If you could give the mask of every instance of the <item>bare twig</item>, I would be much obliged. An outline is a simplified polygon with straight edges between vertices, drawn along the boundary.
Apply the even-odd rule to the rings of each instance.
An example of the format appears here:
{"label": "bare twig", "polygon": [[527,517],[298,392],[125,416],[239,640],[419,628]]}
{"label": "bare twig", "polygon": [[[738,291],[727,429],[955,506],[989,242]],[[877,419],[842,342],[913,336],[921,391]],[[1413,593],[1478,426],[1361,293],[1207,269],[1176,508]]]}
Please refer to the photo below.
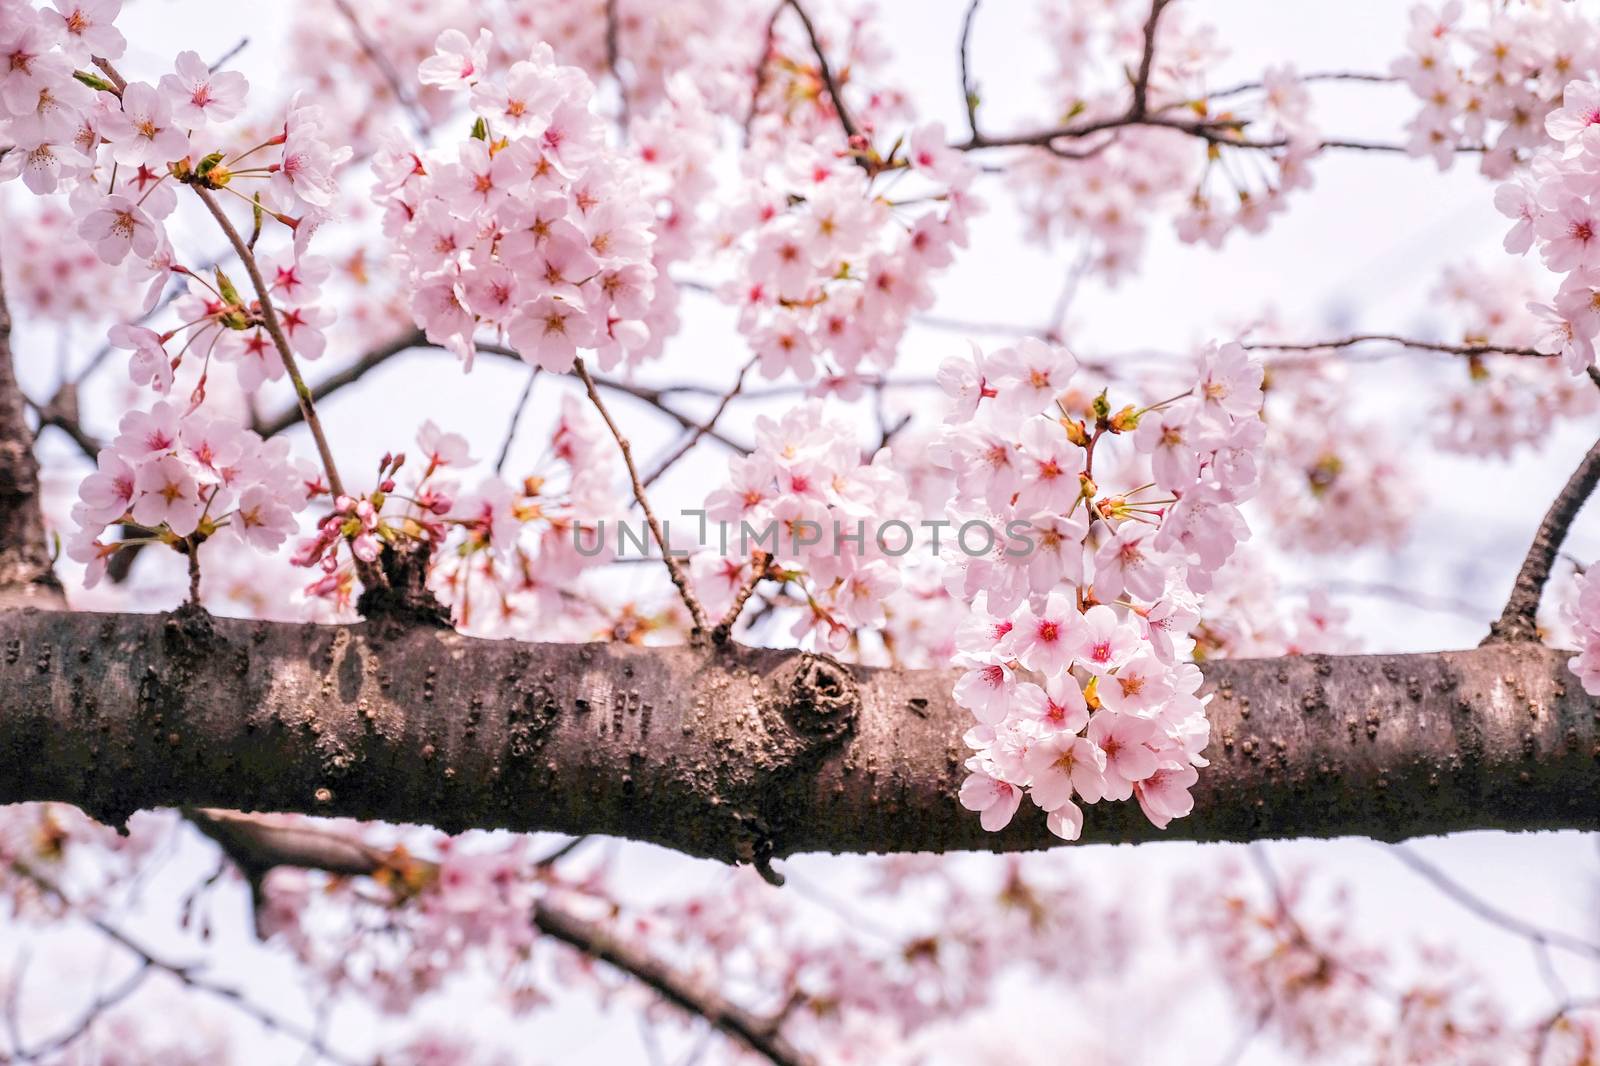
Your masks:
{"label": "bare twig", "polygon": [[[356,1066],[355,1061],[329,1048],[318,1033],[270,1013],[250,1002],[237,989],[216,983],[199,975],[194,966],[174,963],[157,956],[116,926],[97,915],[85,912],[84,920],[99,932],[137,957],[143,965],[168,974],[186,987],[225,1002],[267,1028],[281,1033],[315,1050],[318,1055],[342,1066]],[[45,894],[61,902],[67,909],[82,912],[56,885],[19,860],[13,859],[9,864],[10,869]]]}
{"label": "bare twig", "polygon": [[617,87],[619,106],[618,122],[625,137],[629,122],[629,100],[627,87],[620,72],[620,16],[619,12],[620,0],[605,0],[605,39],[607,67]]}
{"label": "bare twig", "polygon": [[750,561],[751,571],[750,575],[735,597],[727,611],[715,627],[712,634],[713,642],[720,645],[726,643],[744,608],[760,582],[766,575],[771,558],[766,552],[758,550],[753,553]]}
{"label": "bare twig", "polygon": [[208,70],[214,73],[236,56],[250,43],[250,38],[247,36],[242,38],[234,45],[209,65]]}
{"label": "bare twig", "polygon": [[709,433],[713,431],[717,423],[733,399],[741,392],[747,376],[758,360],[753,358],[742,366],[732,388],[724,394],[708,420],[691,431],[687,437],[672,453],[665,457],[642,482],[647,489],[692,449]]}
{"label": "bare twig", "polygon": [[759,1017],[721,997],[716,991],[698,986],[683,975],[617,937],[596,923],[589,922],[540,902],[534,909],[533,924],[547,935],[618,969],[648,986],[674,1006],[698,1016],[776,1066],[802,1066],[812,1061],[781,1035],[770,1019]]}
{"label": "bare twig", "polygon": [[1331,340],[1307,342],[1243,342],[1241,346],[1248,350],[1288,352],[1333,350],[1371,343],[1385,343],[1404,348],[1464,356],[1504,355],[1533,358],[1549,358],[1547,354],[1531,348],[1485,344],[1452,344],[1415,339],[1392,334],[1362,333]]}
{"label": "bare twig", "polygon": [[979,140],[977,111],[980,102],[976,87],[971,75],[970,54],[970,42],[975,19],[981,0],[969,0],[962,24],[959,46],[960,74],[969,135],[972,140]]}
{"label": "bare twig", "polygon": [[[411,329],[365,352],[347,367],[322,380],[311,388],[312,401],[318,402],[359,381],[367,374],[404,352],[420,349],[434,350],[440,347],[427,340],[421,329]],[[656,389],[597,375],[594,379],[600,388],[625,394],[651,406],[673,420],[683,429],[693,431],[700,425],[663,401],[668,393],[696,391],[688,389]],[[305,416],[298,406],[287,408],[274,417],[256,422],[253,428],[264,437],[276,435],[301,422]],[[477,351],[522,363],[520,356],[511,348],[495,343],[478,343]],[[715,430],[709,430],[705,436],[741,454],[751,450]],[[706,394],[714,394],[713,390],[705,389]]]}
{"label": "bare twig", "polygon": [[616,440],[632,483],[634,495],[642,510],[653,536],[661,550],[663,562],[691,617],[696,633],[704,632],[707,624],[703,609],[694,593],[688,578],[667,539],[660,522],[652,510],[632,456],[631,446],[612,417],[581,357],[575,361],[574,370],[587,389],[588,396]]}
{"label": "bare twig", "polygon": [[47,1059],[84,1036],[105,1012],[128,998],[141,987],[152,971],[152,965],[143,962],[120,982],[96,996],[95,1000],[74,1023],[64,1030],[32,1047],[17,1046],[14,1060],[18,1063],[28,1063]]}
{"label": "bare twig", "polygon": [[333,0],[350,27],[352,34],[361,50],[372,62],[419,134],[425,133],[429,127],[429,123],[390,58],[364,28],[348,0]]}
{"label": "bare twig", "polygon": [[1600,960],[1600,944],[1557,930],[1545,929],[1497,907],[1471,892],[1431,862],[1423,858],[1408,846],[1386,845],[1385,850],[1452,900],[1479,918],[1512,934],[1542,945]]}
{"label": "bare twig", "polygon": [[498,474],[502,472],[508,458],[522,417],[531,397],[535,383],[539,374],[539,368],[534,366],[531,370],[523,390],[515,406],[493,469]]}
{"label": "bare twig", "polygon": [[748,147],[761,96],[766,86],[768,70],[773,53],[776,24],[779,17],[788,4],[789,0],[780,0],[773,8],[765,24],[762,51],[756,62],[749,106],[743,124],[743,134],[744,144]]}
{"label": "bare twig", "polygon": [[[1397,76],[1377,73],[1335,71],[1331,72],[1312,72],[1298,76],[1297,81],[1302,84],[1333,82],[1348,82],[1390,84],[1400,81]],[[1225,89],[1202,94],[1193,100],[1174,103],[1169,107],[1180,107],[1190,103],[1228,98],[1264,88],[1264,82],[1257,79],[1236,84]]]}
{"label": "bare twig", "polygon": [[1138,70],[1133,82],[1129,117],[1142,119],[1148,112],[1148,93],[1160,17],[1170,0],[1152,0],[1149,15],[1143,30],[1143,46]]}
{"label": "bare twig", "polygon": [[[616,968],[645,984],[675,1006],[708,1021],[712,1026],[777,1066],[805,1066],[811,1061],[779,1034],[781,1018],[760,1017],[726,1000],[715,990],[701,987],[662,961],[621,940],[597,924],[573,916],[551,902],[540,901],[532,916],[534,925],[543,933]],[[201,814],[208,819],[225,819],[229,834],[217,838],[226,853],[247,872],[258,875],[279,865],[318,869],[344,876],[370,874],[382,867],[383,854],[338,832],[311,826],[288,829],[265,822],[257,816],[207,810]],[[578,836],[536,863],[546,869],[588,838]]]}

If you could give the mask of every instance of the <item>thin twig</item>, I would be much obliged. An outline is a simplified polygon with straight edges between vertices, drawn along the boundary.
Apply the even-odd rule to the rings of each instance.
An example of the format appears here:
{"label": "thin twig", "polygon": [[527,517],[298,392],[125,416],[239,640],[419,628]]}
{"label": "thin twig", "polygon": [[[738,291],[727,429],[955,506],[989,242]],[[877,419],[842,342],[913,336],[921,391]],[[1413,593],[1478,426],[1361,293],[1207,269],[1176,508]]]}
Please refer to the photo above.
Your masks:
{"label": "thin twig", "polygon": [[[761,1017],[724,999],[716,990],[702,987],[661,960],[625,942],[598,925],[572,915],[547,900],[538,903],[532,916],[534,925],[545,934],[610,965],[642,983],[679,1008],[710,1023],[715,1028],[778,1066],[807,1066],[811,1060],[780,1035],[782,1016]],[[296,827],[297,838],[285,840],[279,828],[252,815],[209,811],[200,813],[206,818],[225,818],[231,833],[217,838],[226,853],[247,873],[258,874],[279,866],[327,870],[338,875],[372,874],[382,867],[383,854],[342,833],[314,826]],[[536,868],[546,869],[587,839],[580,835],[537,862]]]}
{"label": "thin twig", "polygon": [[513,410],[494,468],[496,474],[501,474],[508,458],[522,417],[531,397],[540,369],[533,366],[520,396]]}
{"label": "thin twig", "polygon": [[801,21],[818,63],[820,74],[840,123],[852,147],[857,147],[857,142],[862,139],[861,131],[852,118],[843,99],[839,83],[835,77],[816,29],[809,15],[798,0],[787,0],[788,6],[794,10]]}
{"label": "thin twig", "polygon": [[234,45],[208,66],[209,72],[214,73],[236,56],[250,43],[250,38],[247,36],[242,38]]}
{"label": "thin twig", "polygon": [[718,645],[726,643],[744,608],[760,582],[766,575],[771,559],[769,554],[758,549],[750,556],[751,573],[735,597],[727,611],[715,627],[712,634],[713,642]]}
{"label": "thin twig", "polygon": [[610,430],[619,447],[632,483],[634,495],[644,514],[648,525],[662,553],[663,562],[691,617],[694,630],[698,633],[704,632],[707,624],[703,609],[693,591],[690,583],[671,547],[660,523],[652,510],[632,456],[630,445],[604,404],[594,380],[590,375],[583,361],[580,357],[575,361],[574,371],[586,387],[589,398]]}
{"label": "thin twig", "polygon": [[1497,907],[1468,890],[1431,862],[1423,858],[1408,846],[1388,845],[1385,850],[1452,900],[1481,919],[1510,933],[1538,944],[1593,958],[1600,958],[1600,944],[1557,930],[1545,929]]}
{"label": "thin twig", "polygon": [[730,403],[741,392],[747,376],[758,360],[753,358],[742,366],[732,388],[724,394],[708,420],[704,423],[695,427],[682,444],[660,462],[657,466],[643,481],[645,488],[649,487],[713,430]]}
{"label": "thin twig", "polygon": [[535,861],[534,865],[535,869],[544,870],[549,869],[576,850],[590,839],[587,835],[579,835],[570,839]]}
{"label": "thin twig", "polygon": [[[268,1029],[280,1032],[302,1044],[315,1049],[318,1055],[344,1066],[356,1066],[355,1061],[329,1048],[317,1033],[271,1014],[247,1000],[237,989],[215,983],[198,975],[194,966],[172,963],[157,956],[116,926],[96,915],[84,914],[84,920],[99,932],[134,955],[145,965],[161,971],[173,977],[186,987],[224,1001]],[[69,910],[76,910],[73,901],[54,884],[21,861],[13,858],[8,867],[44,893],[58,900]]]}
{"label": "thin twig", "polygon": [[743,142],[747,148],[750,142],[752,129],[757,113],[760,98],[766,87],[768,69],[772,57],[777,19],[788,4],[789,0],[780,0],[773,8],[765,24],[762,51],[756,63],[749,106],[743,124]]}
{"label": "thin twig", "polygon": [[[1392,84],[1401,80],[1396,76],[1376,73],[1336,71],[1332,72],[1313,72],[1301,75],[1296,80],[1301,84],[1332,82],[1350,82]],[[1236,84],[1226,89],[1205,93],[1190,101],[1183,101],[1168,106],[1179,107],[1192,103],[1228,98],[1264,88],[1264,82],[1258,79]]]}
{"label": "thin twig", "polygon": [[419,135],[427,132],[429,124],[412,94],[388,56],[370,36],[360,22],[357,14],[347,0],[334,0],[334,4],[345,18],[360,49],[371,60],[405,112]]}
{"label": "thin twig", "polygon": [[134,971],[112,988],[97,995],[95,1000],[71,1026],[31,1048],[17,1047],[14,1058],[17,1063],[27,1063],[45,1059],[81,1038],[105,1012],[128,998],[141,987],[152,971],[152,965],[142,962]]}
{"label": "thin twig", "polygon": [[[319,403],[331,395],[358,382],[366,375],[402,353],[413,350],[443,350],[427,339],[420,329],[412,329],[364,353],[348,366],[330,375],[311,388],[312,401]],[[596,376],[595,381],[602,389],[623,393],[650,405],[686,430],[694,430],[700,425],[662,400],[668,393],[696,391],[691,389],[654,389],[603,376]],[[252,428],[264,437],[272,437],[303,421],[303,412],[297,405],[287,408],[272,418],[257,421]],[[520,356],[511,348],[496,343],[480,343],[476,346],[479,353],[522,362]],[[705,435],[741,455],[751,449],[714,430]],[[716,394],[715,390],[703,389],[706,395]]]}
{"label": "thin twig", "polygon": [[1465,356],[1503,355],[1533,358],[1549,358],[1548,354],[1532,348],[1486,344],[1452,344],[1415,339],[1392,334],[1362,333],[1325,341],[1303,342],[1244,342],[1241,346],[1248,350],[1273,351],[1318,351],[1340,349],[1370,343],[1386,343],[1405,348]]}
{"label": "thin twig", "polygon": [[616,84],[619,103],[618,121],[620,127],[625,137],[629,123],[629,101],[627,87],[620,73],[620,25],[619,0],[605,0],[605,39],[607,66],[608,70]]}
{"label": "thin twig", "polygon": [[1159,19],[1170,0],[1152,0],[1149,15],[1143,30],[1143,43],[1139,67],[1132,86],[1132,100],[1129,111],[1130,117],[1141,118],[1148,113],[1148,90],[1154,58]]}
{"label": "thin twig", "polygon": [[256,294],[263,326],[273,341],[295,390],[301,414],[311,432],[329,481],[329,487],[335,496],[346,495],[323,428],[315,410],[312,393],[305,383],[271,300],[271,296],[254,256],[211,192],[199,186],[194,186],[195,191],[215,219],[234,249],[249,276]]}
{"label": "thin twig", "polygon": [[960,76],[970,138],[978,141],[979,135],[977,114],[980,101],[971,75],[970,56],[970,41],[975,19],[981,0],[970,0],[963,19],[959,45]]}
{"label": "thin twig", "polygon": [[648,986],[668,1002],[689,1013],[705,1018],[709,1023],[776,1066],[802,1066],[812,1061],[780,1034],[770,1019],[759,1017],[726,1000],[713,990],[700,987],[678,972],[627,943],[599,925],[555,909],[542,902],[535,906],[533,924],[547,935],[616,968]]}

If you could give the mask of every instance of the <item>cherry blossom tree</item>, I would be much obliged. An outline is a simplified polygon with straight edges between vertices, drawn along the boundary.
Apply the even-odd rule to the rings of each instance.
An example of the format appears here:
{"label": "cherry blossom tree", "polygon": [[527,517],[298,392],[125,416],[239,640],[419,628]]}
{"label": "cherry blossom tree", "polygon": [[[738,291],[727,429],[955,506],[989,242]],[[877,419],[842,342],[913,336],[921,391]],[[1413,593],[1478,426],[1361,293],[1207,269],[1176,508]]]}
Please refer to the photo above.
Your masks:
{"label": "cherry blossom tree", "polygon": [[[1477,647],[1389,654],[1352,624],[1332,585],[1283,596],[1271,573],[1354,550],[1395,551],[1419,530],[1418,454],[1559,462],[1553,442],[1600,412],[1600,14],[1580,2],[1420,3],[1384,69],[1303,72],[1282,64],[1225,82],[1226,43],[1201,6],[1162,0],[1040,5],[1026,16],[1052,60],[1034,100],[989,100],[972,43],[1005,13],[965,0],[948,56],[959,126],[896,78],[880,13],[845,0],[296,4],[269,82],[219,57],[137,36],[120,0],[0,0],[0,804],[0,929],[0,1063],[348,1061],[453,1066],[563,1058],[505,1040],[520,1022],[577,1008],[638,1014],[646,1061],[1030,1061],[1026,1041],[988,1020],[1021,980],[1151,1020],[1207,981],[1232,1023],[1205,1023],[1206,1057],[1410,1063],[1600,1062],[1600,1003],[1568,971],[1600,958],[1600,940],[1498,903],[1405,845],[1389,849],[1427,888],[1530,950],[1550,993],[1531,1015],[1446,943],[1394,943],[1364,928],[1329,871],[1280,862],[1263,841],[1356,836],[1387,843],[1466,830],[1594,830],[1600,820],[1600,582],[1563,545],[1600,476],[1597,443],[1543,513],[1516,516],[1526,550]],[[1261,315],[1150,359],[1076,343],[1079,288],[1136,284],[1155,239],[1224,250],[1315,204],[1317,171],[1339,157],[1476,171],[1477,195],[1506,218],[1502,257],[1450,265],[1433,287],[1443,331],[1327,332]],[[1045,323],[953,321],[943,284],[1005,210],[1067,269]],[[1173,839],[1249,844],[1141,907],[1072,855],[1085,844]],[[1420,358],[1427,391],[1400,426],[1369,418],[1358,381],[1400,353]],[[1398,140],[1324,128],[1319,93],[1342,83],[1407,114]],[[1136,1025],[1063,1035],[1074,1061],[1148,1061]],[[690,304],[716,309],[732,383],[709,386]],[[785,876],[790,855],[881,855],[839,867],[848,894]],[[494,455],[474,453],[497,397],[482,364],[522,382]],[[986,1033],[981,1054],[915,1042],[939,1025]],[[462,1024],[461,1005],[489,988],[507,1024]],[[655,892],[661,863],[693,872],[694,890]],[[396,398],[421,396],[430,416],[412,425]]]}

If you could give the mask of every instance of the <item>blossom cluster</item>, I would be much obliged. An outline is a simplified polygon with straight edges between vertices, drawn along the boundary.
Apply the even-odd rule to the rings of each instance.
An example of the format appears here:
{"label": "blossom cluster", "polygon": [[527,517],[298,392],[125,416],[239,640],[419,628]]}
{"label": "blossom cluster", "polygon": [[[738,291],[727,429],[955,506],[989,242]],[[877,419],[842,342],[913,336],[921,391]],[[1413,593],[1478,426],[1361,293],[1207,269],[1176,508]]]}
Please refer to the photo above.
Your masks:
{"label": "blossom cluster", "polygon": [[[181,546],[193,553],[205,539],[221,534],[265,552],[276,550],[297,527],[295,517],[319,482],[319,477],[291,459],[287,440],[266,440],[225,417],[188,413],[169,401],[159,401],[148,411],[132,411],[123,417],[118,435],[99,453],[96,472],[83,479],[72,515],[77,529],[66,545],[69,556],[86,565],[85,583],[92,587],[103,575],[109,558],[120,548],[145,540]],[[129,536],[107,542],[102,537],[110,526],[128,526]]]}
{"label": "blossom cluster", "polygon": [[656,273],[651,258],[653,216],[626,161],[606,146],[604,124],[590,108],[593,85],[579,68],[557,65],[547,44],[493,77],[488,68],[489,32],[474,40],[448,29],[419,69],[422,82],[468,96],[473,117],[470,132],[446,158],[424,158],[403,145],[386,148],[375,160],[386,233],[397,242],[399,262],[407,277],[413,316],[432,342],[451,349],[469,366],[476,353],[475,333],[482,328],[500,333],[527,363],[555,373],[571,369],[580,350],[595,350],[602,369],[617,365],[647,343],[651,332],[647,321]]}
{"label": "blossom cluster", "polygon": [[1425,488],[1413,467],[1402,461],[1394,428],[1361,412],[1355,398],[1358,384],[1347,364],[1325,358],[1275,364],[1268,403],[1271,412],[1262,457],[1261,502],[1278,544],[1313,553],[1334,552],[1365,545],[1396,546],[1410,532]]}
{"label": "blossom cluster", "polygon": [[69,189],[82,236],[108,264],[119,264],[132,253],[146,275],[163,282],[172,257],[164,221],[178,205],[174,185],[181,182],[219,190],[239,178],[260,178],[260,199],[276,218],[295,230],[298,251],[323,219],[334,190],[333,171],[350,155],[349,148],[333,148],[320,108],[296,101],[280,134],[253,148],[231,154],[218,150],[227,123],[243,113],[249,86],[237,72],[211,70],[196,52],[183,51],[158,82],[123,81],[108,64],[122,55],[127,43],[114,25],[121,0],[59,0],[53,11],[16,0],[0,3],[0,134],[16,145],[0,165],[0,178],[18,177],[38,195]]}
{"label": "blossom cluster", "polygon": [[[1592,414],[1600,405],[1593,383],[1564,373],[1558,361],[1486,354],[1462,360],[1464,371],[1434,406],[1435,442],[1443,450],[1508,458],[1521,448],[1538,446],[1556,421]],[[1501,270],[1489,271],[1468,263],[1446,268],[1433,294],[1434,305],[1451,310],[1460,324],[1458,340],[1461,345],[1516,349],[1532,348],[1539,341],[1542,317],[1534,312],[1536,291],[1526,273]]]}
{"label": "blossom cluster", "polygon": [[705,504],[706,518],[720,525],[730,543],[696,554],[691,561],[691,572],[709,610],[723,612],[746,584],[767,574],[796,592],[806,605],[794,627],[794,635],[836,652],[844,647],[854,630],[881,627],[884,623],[883,600],[901,584],[896,557],[905,554],[911,534],[879,527],[881,517],[911,514],[903,478],[885,462],[866,462],[849,424],[827,414],[825,401],[814,399],[795,406],[780,419],[757,418],[756,448],[750,455],[729,460],[729,481],[709,494]]}
{"label": "blossom cluster", "polygon": [[1600,334],[1600,81],[1569,81],[1560,107],[1547,114],[1543,125],[1554,143],[1539,150],[1530,166],[1496,190],[1495,206],[1515,223],[1503,242],[1508,253],[1524,254],[1536,246],[1545,268],[1564,277],[1551,303],[1530,305],[1543,320],[1536,346],[1540,352],[1559,356],[1572,374],[1582,374],[1596,363],[1595,340]]}
{"label": "blossom cluster", "polygon": [[1450,167],[1463,149],[1481,157],[1480,170],[1489,177],[1503,178],[1547,142],[1543,120],[1569,79],[1591,77],[1600,70],[1600,36],[1591,15],[1574,4],[1503,4],[1474,0],[1447,0],[1413,6],[1403,54],[1390,69],[1424,105],[1406,124],[1408,153],[1432,158],[1441,171]]}
{"label": "blossom cluster", "polygon": [[[1255,453],[1261,442],[1262,367],[1235,343],[1215,349],[1204,359],[1198,383],[1161,403],[1113,410],[1106,393],[1087,400],[1074,388],[1075,359],[1063,348],[1028,339],[1011,348],[946,361],[938,377],[955,405],[940,448],[956,479],[953,521],[975,513],[1025,523],[1037,538],[1036,550],[1021,552],[998,546],[986,558],[949,560],[947,585],[974,608],[958,636],[956,699],[978,719],[966,740],[975,750],[960,797],[991,831],[1008,825],[1026,793],[1046,812],[1049,829],[1066,839],[1078,838],[1084,819],[1078,803],[1136,798],[1157,827],[1186,814],[1209,732],[1187,630],[1198,620],[1197,597],[1249,532],[1238,507],[1259,484]],[[1130,436],[1141,463],[1128,465],[1127,487],[1109,491],[1109,443]]]}
{"label": "blossom cluster", "polygon": [[1085,127],[1103,123],[1109,128],[1062,144],[1060,153],[1027,149],[1012,162],[1013,187],[1035,240],[1081,239],[1095,271],[1114,283],[1137,269],[1152,218],[1173,217],[1180,240],[1218,247],[1234,229],[1259,234],[1286,207],[1287,193],[1310,185],[1309,160],[1320,148],[1320,137],[1310,117],[1310,97],[1291,66],[1270,67],[1249,93],[1212,96],[1217,87],[1209,75],[1227,54],[1212,26],[1191,23],[1185,10],[1174,7],[1160,18],[1147,95],[1147,109],[1157,114],[1205,124],[1210,140],[1176,128],[1119,124],[1129,107],[1128,72],[1138,68],[1149,4],[1109,3],[1088,5],[1042,5],[1043,31],[1057,58],[1048,82],[1056,108],[1044,123]]}
{"label": "blossom cluster", "polygon": [[358,565],[377,561],[386,544],[406,550],[423,543],[432,557],[428,579],[459,625],[499,626],[518,618],[539,622],[546,637],[554,632],[571,585],[585,569],[607,562],[606,553],[581,553],[578,547],[604,517],[621,509],[613,487],[617,470],[610,442],[568,395],[563,404],[542,463],[535,472],[514,485],[493,471],[467,489],[458,478],[476,464],[465,438],[426,420],[416,435],[417,452],[385,455],[380,463],[373,492],[332,497],[311,534],[300,540],[293,561],[298,566],[319,568],[323,574],[307,587],[306,594],[340,607],[349,607],[355,597]]}
{"label": "blossom cluster", "polygon": [[[886,160],[870,159],[858,166],[859,153],[844,146],[799,147],[792,144],[752,164],[753,176],[715,221],[715,243],[724,250],[732,277],[718,289],[724,300],[739,309],[738,330],[748,340],[763,377],[776,378],[789,371],[803,381],[830,375],[854,376],[869,368],[891,366],[912,314],[931,305],[933,273],[951,264],[956,250],[966,245],[968,221],[981,205],[968,190],[978,168],[965,154],[948,147],[942,124],[934,123],[912,129],[899,149]],[[880,167],[903,177],[908,170],[923,191],[895,199],[884,189]]]}

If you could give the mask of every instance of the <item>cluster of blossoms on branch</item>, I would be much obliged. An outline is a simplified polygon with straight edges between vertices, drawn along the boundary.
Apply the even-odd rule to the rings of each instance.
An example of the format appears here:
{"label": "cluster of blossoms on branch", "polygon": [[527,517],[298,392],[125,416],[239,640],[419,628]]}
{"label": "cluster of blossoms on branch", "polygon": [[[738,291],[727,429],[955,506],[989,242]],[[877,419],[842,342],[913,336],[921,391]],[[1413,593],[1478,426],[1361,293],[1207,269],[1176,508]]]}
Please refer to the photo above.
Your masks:
{"label": "cluster of blossoms on branch", "polygon": [[[732,277],[719,288],[724,299],[739,309],[738,325],[768,379],[791,372],[802,381],[821,376],[848,376],[892,365],[912,314],[931,306],[933,273],[951,264],[957,249],[967,245],[967,222],[980,205],[968,190],[977,168],[964,154],[947,147],[944,128],[936,123],[914,128],[885,160],[828,147],[815,151],[785,142],[781,151],[755,152],[747,185],[716,222],[716,243],[725,253]],[[921,188],[896,199],[882,175],[888,173],[901,189],[908,170]]]}
{"label": "cluster of blossoms on branch", "polygon": [[[1557,361],[1487,355],[1466,359],[1462,379],[1434,405],[1435,444],[1444,451],[1509,458],[1522,448],[1539,446],[1555,421],[1590,416],[1600,405],[1593,382],[1566,374]],[[1503,269],[1486,270],[1469,263],[1447,268],[1433,293],[1434,305],[1450,309],[1460,324],[1458,339],[1464,345],[1494,346],[1515,349],[1531,348],[1540,341],[1544,318],[1537,312],[1536,291],[1525,271]]]}
{"label": "cluster of blossoms on branch", "polygon": [[499,332],[527,363],[555,373],[571,369],[580,350],[594,350],[603,370],[619,364],[647,344],[656,270],[651,261],[653,214],[625,160],[607,146],[603,121],[588,107],[594,89],[581,69],[557,65],[544,44],[497,76],[487,68],[490,36],[486,30],[474,41],[451,29],[440,36],[436,53],[419,67],[422,82],[468,95],[475,121],[449,161],[396,146],[377,155],[378,198],[385,206],[385,231],[396,243],[409,286],[413,314],[431,341],[454,351],[469,367],[476,352],[474,333],[482,328]]}
{"label": "cluster of blossoms on branch", "polygon": [[[1209,731],[1187,633],[1198,620],[1197,599],[1249,531],[1237,506],[1254,493],[1260,480],[1254,455],[1262,440],[1262,367],[1237,345],[1223,345],[1205,357],[1197,384],[1160,403],[1114,409],[1105,392],[1091,398],[1074,389],[1075,359],[1062,348],[1026,340],[1014,347],[945,362],[939,377],[955,406],[941,446],[957,482],[952,518],[991,514],[1000,527],[1019,521],[1038,541],[1030,552],[998,544],[987,558],[950,559],[947,585],[974,607],[958,638],[956,699],[978,719],[966,740],[975,749],[960,799],[992,832],[1008,825],[1026,793],[1046,813],[1050,830],[1069,840],[1081,834],[1084,803],[1136,798],[1157,827],[1187,813]],[[1130,437],[1141,460],[1113,468],[1109,444]]]}
{"label": "cluster of blossoms on branch", "polygon": [[[85,581],[90,587],[102,577],[111,554],[134,543],[159,541],[195,553],[203,541],[220,533],[265,552],[275,551],[297,528],[295,516],[311,494],[324,490],[318,474],[290,458],[287,440],[264,440],[226,418],[186,414],[172,402],[160,401],[149,410],[125,414],[117,437],[98,456],[98,470],[84,479],[72,515],[78,528],[66,545],[69,556],[86,565]],[[130,535],[107,542],[102,538],[109,526],[125,526]]]}
{"label": "cluster of blossoms on branch", "polygon": [[702,551],[691,560],[691,570],[710,610],[725,611],[742,589],[765,575],[798,594],[804,603],[792,633],[826,650],[841,651],[856,632],[884,625],[884,599],[901,586],[897,558],[910,549],[914,529],[885,528],[884,517],[911,513],[904,478],[886,463],[864,461],[850,423],[827,414],[824,401],[814,399],[798,405],[780,419],[757,419],[757,446],[752,454],[729,461],[729,481],[707,496],[705,514],[721,531],[715,550]]}
{"label": "cluster of blossoms on branch", "polygon": [[1503,242],[1508,253],[1523,254],[1536,246],[1546,269],[1564,277],[1551,303],[1530,305],[1543,321],[1537,349],[1560,358],[1573,374],[1582,374],[1596,362],[1595,341],[1600,334],[1600,81],[1572,81],[1566,86],[1562,106],[1548,114],[1544,125],[1554,143],[1538,151],[1529,167],[1497,190],[1495,202],[1501,213],[1516,221]]}
{"label": "cluster of blossoms on branch", "polygon": [[1573,4],[1500,3],[1489,0],[1448,0],[1435,4],[1419,4],[1412,9],[1405,54],[1392,64],[1392,71],[1424,104],[1407,123],[1407,149],[1412,155],[1432,157],[1441,171],[1451,167],[1461,148],[1482,150],[1481,171],[1489,177],[1502,178],[1547,142],[1543,121],[1570,79],[1591,77],[1600,70],[1600,37],[1595,34],[1592,15]]}
{"label": "cluster of blossoms on branch", "polygon": [[[1033,149],[1018,154],[1010,168],[1011,182],[1035,239],[1081,239],[1096,271],[1113,283],[1137,270],[1152,218],[1173,216],[1180,240],[1218,247],[1234,229],[1259,234],[1286,206],[1289,192],[1310,186],[1309,160],[1320,149],[1320,136],[1310,117],[1310,97],[1290,66],[1270,68],[1247,93],[1218,95],[1210,74],[1226,55],[1214,27],[1192,24],[1181,7],[1165,13],[1158,26],[1147,94],[1148,114],[1172,126],[1128,121],[1128,76],[1139,67],[1148,12],[1133,4],[1043,5],[1044,32],[1058,57],[1049,82],[1056,112],[1067,128],[1106,127],[1061,143],[1058,153]],[[1192,123],[1203,135],[1178,127]]]}

